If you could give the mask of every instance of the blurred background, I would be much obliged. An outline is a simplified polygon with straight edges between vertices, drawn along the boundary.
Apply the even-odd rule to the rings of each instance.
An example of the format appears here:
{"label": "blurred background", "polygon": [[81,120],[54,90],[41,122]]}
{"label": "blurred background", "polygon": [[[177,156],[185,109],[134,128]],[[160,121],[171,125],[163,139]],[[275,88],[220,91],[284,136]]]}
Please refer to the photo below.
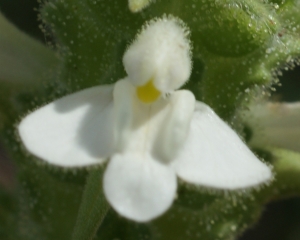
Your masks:
{"label": "blurred background", "polygon": [[[300,240],[300,197],[291,197],[291,198],[268,204],[265,208],[262,216],[257,224],[246,231],[238,240]],[[37,0],[0,0],[0,11],[12,22],[20,29],[29,35],[43,42],[44,42],[44,36],[39,28],[39,23],[37,19],[38,9],[39,5]],[[284,71],[280,78],[281,86],[274,86],[277,90],[271,94],[273,99],[288,102],[300,101],[300,67],[295,68],[294,70]],[[0,141],[0,184],[8,191],[13,191],[16,184],[15,173],[15,169],[13,163],[2,149]]]}

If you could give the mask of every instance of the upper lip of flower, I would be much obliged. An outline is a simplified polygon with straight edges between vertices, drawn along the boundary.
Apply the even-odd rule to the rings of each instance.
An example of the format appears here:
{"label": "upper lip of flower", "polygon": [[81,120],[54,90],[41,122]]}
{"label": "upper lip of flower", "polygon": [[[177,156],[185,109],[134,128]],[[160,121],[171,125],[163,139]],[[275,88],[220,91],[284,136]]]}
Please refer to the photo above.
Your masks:
{"label": "upper lip of flower", "polygon": [[[111,158],[104,175],[104,191],[108,200],[117,211],[124,216],[137,221],[148,221],[162,214],[172,204],[176,191],[176,175],[188,182],[214,188],[225,189],[235,189],[252,187],[270,180],[272,175],[269,167],[259,161],[256,157],[230,128],[204,103],[196,102],[192,92],[185,90],[174,91],[186,81],[190,71],[189,46],[177,48],[187,43],[185,31],[176,20],[168,18],[151,22],[127,51],[124,57],[124,63],[129,76],[113,85],[93,87],[65,97],[47,105],[30,114],[22,120],[19,126],[19,133],[26,147],[30,152],[52,164],[68,167],[78,167],[102,163]],[[161,54],[155,47],[163,51],[160,44],[157,46],[152,44],[163,34],[167,34],[163,39],[171,44],[166,51],[163,66],[157,64],[153,58],[143,58],[145,62],[139,62],[139,56],[143,56],[145,48],[152,49],[155,54]],[[173,91],[167,99],[158,96]],[[169,32],[171,37],[177,36],[176,42],[168,40]],[[149,33],[154,34],[152,41],[148,41]],[[178,69],[183,71],[178,73]]]}

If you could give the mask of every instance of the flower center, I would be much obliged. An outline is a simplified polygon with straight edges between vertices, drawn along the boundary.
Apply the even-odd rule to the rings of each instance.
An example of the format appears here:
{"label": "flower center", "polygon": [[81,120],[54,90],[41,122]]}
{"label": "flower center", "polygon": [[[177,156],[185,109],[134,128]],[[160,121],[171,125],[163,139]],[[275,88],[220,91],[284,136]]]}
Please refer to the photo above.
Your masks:
{"label": "flower center", "polygon": [[139,99],[140,100],[145,103],[151,103],[157,100],[161,94],[161,92],[155,87],[153,83],[153,79],[150,79],[145,85],[138,87],[137,86],[136,92]]}

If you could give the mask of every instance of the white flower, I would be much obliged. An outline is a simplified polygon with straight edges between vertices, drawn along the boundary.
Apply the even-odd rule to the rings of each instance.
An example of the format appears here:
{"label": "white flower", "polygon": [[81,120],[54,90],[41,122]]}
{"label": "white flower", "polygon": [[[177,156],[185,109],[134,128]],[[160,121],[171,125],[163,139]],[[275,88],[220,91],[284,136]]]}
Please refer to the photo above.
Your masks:
{"label": "white flower", "polygon": [[267,102],[265,103],[253,103],[250,107],[249,111],[246,111],[244,115],[244,120],[251,128],[253,130],[252,135],[250,140],[250,144],[255,147],[265,147],[272,146],[289,149],[295,151],[300,152],[300,102],[288,103],[275,103]]}
{"label": "white flower", "polygon": [[65,167],[79,167],[103,163],[108,159],[110,160],[104,175],[104,192],[109,202],[118,213],[130,219],[141,222],[148,221],[160,215],[170,207],[176,195],[177,181],[176,175],[187,182],[218,189],[239,189],[255,186],[269,180],[272,176],[270,169],[257,158],[228,126],[204,103],[196,102],[193,94],[186,90],[178,90],[189,77],[191,69],[190,52],[190,45],[187,39],[188,32],[179,20],[172,18],[163,18],[149,23],[125,53],[123,61],[128,76],[115,84],[90,88],[55,101],[33,112],[23,119],[19,126],[19,133],[28,151],[49,163]]}

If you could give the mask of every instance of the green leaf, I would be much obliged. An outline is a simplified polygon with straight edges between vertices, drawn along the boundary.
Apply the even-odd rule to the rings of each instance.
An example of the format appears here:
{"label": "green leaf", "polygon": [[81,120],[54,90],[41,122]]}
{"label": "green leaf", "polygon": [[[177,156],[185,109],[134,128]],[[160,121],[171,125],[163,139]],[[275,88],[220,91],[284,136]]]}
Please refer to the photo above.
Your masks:
{"label": "green leaf", "polygon": [[4,18],[5,17],[0,13],[0,93],[0,128],[4,128],[5,123],[11,124],[13,122],[22,115],[23,115],[37,106],[36,101],[42,104],[50,99],[54,93],[52,85],[55,85],[55,90],[59,89],[59,85],[56,81],[58,68],[60,61],[56,53],[52,50],[36,40],[35,40],[19,30]]}
{"label": "green leaf", "polygon": [[213,108],[221,118],[229,122],[235,117],[236,110],[240,108],[242,104],[246,103],[252,98],[253,90],[257,90],[261,87],[270,85],[272,81],[272,74],[270,70],[265,68],[264,59],[265,54],[263,50],[260,50],[246,56],[238,58],[228,58],[216,56],[208,56],[205,60],[205,70],[203,76],[201,88],[202,90],[202,100]]}
{"label": "green leaf", "polygon": [[22,84],[22,86],[31,84],[35,85],[41,83],[38,81],[44,78],[56,68],[59,62],[57,57],[54,52],[48,48],[19,30],[4,18],[4,17],[0,12],[0,66],[1,64],[0,73],[0,81],[12,84]]}
{"label": "green leaf", "polygon": [[257,219],[261,210],[261,204],[255,201],[254,191],[240,192],[207,191],[202,189],[203,190],[198,191],[198,197],[194,199],[191,198],[187,201],[202,202],[198,206],[194,205],[181,204],[174,204],[169,211],[160,218],[151,223],[155,235],[155,239],[161,240],[166,239],[172,239],[176,240],[185,239],[201,239],[212,240],[216,239],[221,240],[233,239],[247,227]]}
{"label": "green leaf", "polygon": [[[19,185],[17,194],[18,204],[18,211],[15,224],[18,229],[17,234],[19,239],[29,240],[36,239],[50,240],[57,239],[63,239],[67,240],[71,239],[72,232],[76,221],[77,212],[80,205],[80,201],[83,190],[83,186],[76,181],[65,181],[61,179],[65,172],[60,169],[53,169],[53,167],[45,165],[38,165],[31,159],[22,157],[24,162],[18,164],[18,175]],[[59,179],[51,173],[55,171],[59,171],[61,176]]]}
{"label": "green leaf", "polygon": [[197,27],[198,32],[196,33],[208,52],[225,57],[238,57],[243,56],[263,47],[267,43],[278,27],[277,21],[272,13],[268,11],[265,5],[257,1],[252,0],[242,1],[229,0],[217,1],[206,0],[201,2],[201,6],[197,5],[196,13],[200,17],[193,17],[197,19],[198,26]]}
{"label": "green leaf", "polygon": [[114,239],[125,240],[149,240],[153,239],[152,237],[151,228],[149,228],[149,224],[143,224],[134,222],[126,219],[120,216],[112,209],[111,208],[108,212],[106,217],[103,222],[98,231],[95,239],[98,240]]}
{"label": "green leaf", "polygon": [[274,167],[275,174],[275,181],[273,185],[273,194],[272,198],[279,198],[296,195],[299,196],[300,194],[300,153],[284,149],[275,148],[270,150],[273,156],[274,160],[272,163]]}
{"label": "green leaf", "polygon": [[109,206],[105,198],[103,191],[103,185],[102,181],[103,173],[103,168],[101,169],[96,169],[91,171],[88,177],[84,192],[82,198],[81,203],[78,214],[76,223],[73,234],[73,240],[90,240],[94,238],[94,236],[106,215],[109,208]]}
{"label": "green leaf", "polygon": [[8,192],[3,189],[0,189],[0,239],[7,240],[11,240],[15,239],[16,225],[14,224],[16,220],[14,214],[14,213],[16,209],[16,202],[14,198],[13,194]]}

